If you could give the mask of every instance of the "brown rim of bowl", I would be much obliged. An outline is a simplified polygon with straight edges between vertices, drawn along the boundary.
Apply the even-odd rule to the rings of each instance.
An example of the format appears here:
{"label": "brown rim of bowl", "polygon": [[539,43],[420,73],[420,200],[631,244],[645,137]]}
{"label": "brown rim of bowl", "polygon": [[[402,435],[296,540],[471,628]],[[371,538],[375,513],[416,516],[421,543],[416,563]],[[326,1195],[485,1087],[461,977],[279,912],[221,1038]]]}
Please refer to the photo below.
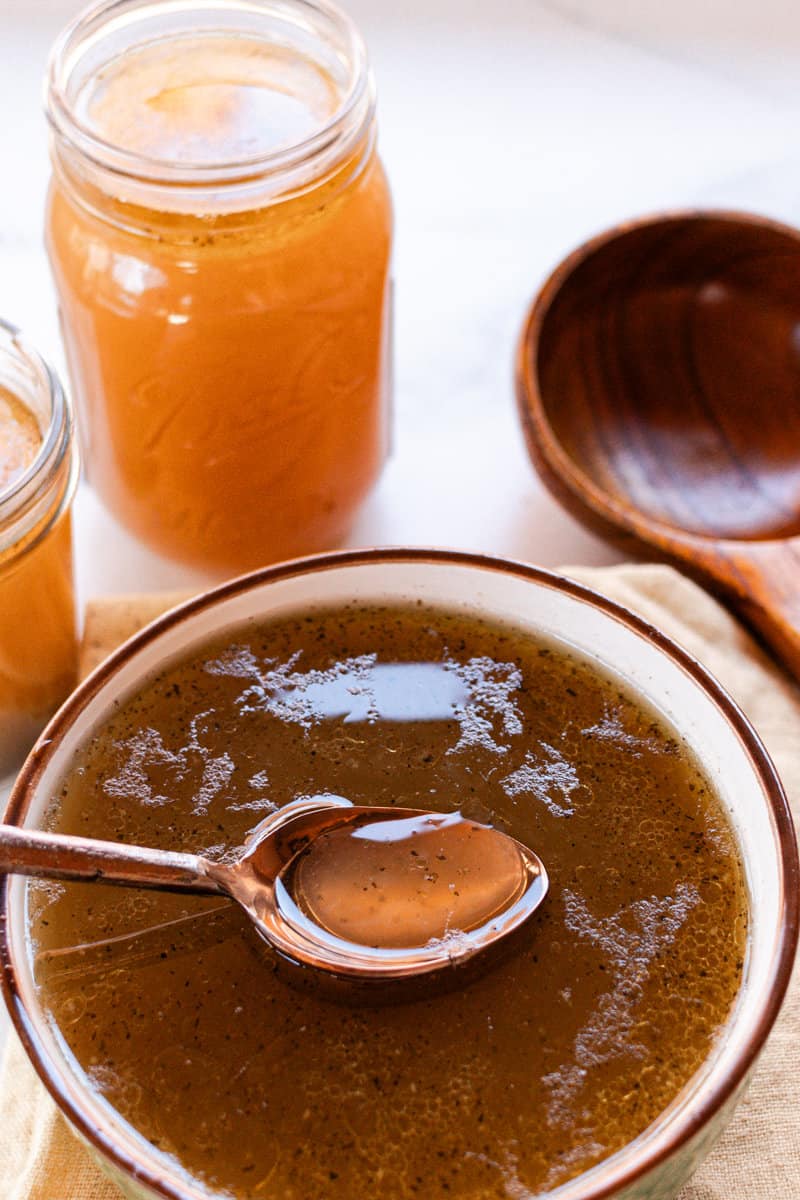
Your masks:
{"label": "brown rim of bowl", "polygon": [[[798,936],[800,866],[788,802],[773,764],[749,721],[712,675],[676,643],[636,614],[580,583],[535,566],[474,553],[417,547],[350,550],[295,560],[259,570],[212,589],[166,613],[122,645],[81,683],[46,727],[23,766],[11,794],[4,819],[17,825],[25,816],[32,791],[57,748],[63,733],[116,671],[156,637],[216,603],[269,582],[344,566],[389,562],[415,562],[449,564],[508,574],[563,592],[598,609],[655,646],[688,675],[715,704],[739,738],[765,790],[777,836],[782,876],[780,883],[782,922],[773,955],[771,982],[756,1028],[729,1069],[702,1098],[693,1098],[676,1130],[665,1127],[665,1143],[654,1150],[644,1143],[610,1180],[594,1179],[580,1195],[580,1200],[603,1200],[642,1177],[688,1142],[741,1085],[775,1021],[790,979]],[[4,996],[17,1032],[35,1068],[51,1095],[82,1136],[118,1169],[166,1200],[209,1200],[209,1191],[157,1177],[146,1151],[128,1154],[97,1129],[48,1059],[32,1019],[23,1004],[9,944],[8,880],[4,877],[0,891],[0,963]],[[618,1155],[612,1155],[591,1170],[599,1172]],[[578,1185],[580,1176],[562,1186]]]}
{"label": "brown rim of bowl", "polygon": [[[651,542],[659,558],[668,558],[664,543],[670,543],[670,552],[680,554],[681,547],[698,547],[714,540],[648,516],[646,522],[637,520],[637,510],[611,495],[591,479],[563,447],[547,416],[540,387],[538,363],[542,330],[559,293],[575,271],[606,246],[630,234],[651,226],[710,221],[726,222],[732,225],[759,227],[788,236],[800,246],[800,231],[786,224],[745,211],[718,209],[677,209],[638,217],[609,228],[579,245],[554,268],[540,288],[526,314],[517,344],[515,374],[517,406],[529,455],[539,475],[550,492],[580,523],[626,549],[641,556],[641,541]],[[692,563],[683,563],[684,569],[692,572]]]}

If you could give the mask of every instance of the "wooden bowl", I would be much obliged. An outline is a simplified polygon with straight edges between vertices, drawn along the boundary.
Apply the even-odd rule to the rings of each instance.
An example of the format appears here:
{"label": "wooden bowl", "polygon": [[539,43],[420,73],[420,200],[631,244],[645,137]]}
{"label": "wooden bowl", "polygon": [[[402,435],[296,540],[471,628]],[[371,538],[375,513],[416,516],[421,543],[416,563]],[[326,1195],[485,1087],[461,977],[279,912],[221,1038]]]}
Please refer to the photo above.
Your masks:
{"label": "wooden bowl", "polygon": [[722,212],[664,215],[620,226],[583,245],[556,268],[533,303],[524,326],[518,353],[518,400],[529,451],[548,488],[583,522],[632,550],[674,561],[730,599],[790,668],[800,675],[800,233],[756,216]]}

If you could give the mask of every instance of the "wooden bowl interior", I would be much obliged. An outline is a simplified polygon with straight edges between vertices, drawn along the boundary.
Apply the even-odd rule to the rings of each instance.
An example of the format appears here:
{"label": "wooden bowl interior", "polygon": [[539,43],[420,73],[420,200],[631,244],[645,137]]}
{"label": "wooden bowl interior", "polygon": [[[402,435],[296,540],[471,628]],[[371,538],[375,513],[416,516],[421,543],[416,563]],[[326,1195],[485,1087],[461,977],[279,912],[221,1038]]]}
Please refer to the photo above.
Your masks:
{"label": "wooden bowl interior", "polygon": [[[583,475],[619,504],[633,506],[648,518],[701,535],[747,539],[782,537],[800,533],[800,234],[746,218],[686,216],[629,228],[573,257],[542,293],[538,342],[528,347],[538,391],[538,411],[525,413],[532,442],[554,438]],[[537,457],[548,457],[541,444],[534,447]]]}

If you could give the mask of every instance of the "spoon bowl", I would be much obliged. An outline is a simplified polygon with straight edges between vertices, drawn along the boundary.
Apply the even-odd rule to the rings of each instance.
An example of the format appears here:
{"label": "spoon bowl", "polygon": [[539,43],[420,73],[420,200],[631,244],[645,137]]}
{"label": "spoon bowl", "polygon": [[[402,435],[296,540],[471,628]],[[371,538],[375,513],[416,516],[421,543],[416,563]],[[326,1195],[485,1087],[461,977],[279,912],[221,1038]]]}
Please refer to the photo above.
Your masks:
{"label": "spoon bowl", "polygon": [[587,242],[563,262],[546,281],[527,316],[518,352],[518,401],[529,450],[548,488],[584,523],[633,551],[648,550],[681,566],[729,599],[792,671],[800,675],[800,233],[759,217],[721,212],[670,214],[623,225]]}

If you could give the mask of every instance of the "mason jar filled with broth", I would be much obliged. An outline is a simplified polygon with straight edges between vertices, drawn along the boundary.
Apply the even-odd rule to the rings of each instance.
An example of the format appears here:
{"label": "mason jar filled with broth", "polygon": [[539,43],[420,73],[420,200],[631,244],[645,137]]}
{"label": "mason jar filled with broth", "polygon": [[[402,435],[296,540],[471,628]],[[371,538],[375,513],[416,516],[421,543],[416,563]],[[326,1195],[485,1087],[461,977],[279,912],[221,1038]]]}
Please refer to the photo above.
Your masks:
{"label": "mason jar filled with broth", "polygon": [[118,520],[163,555],[224,573],[331,546],[343,537],[380,471],[387,449],[392,218],[388,186],[376,149],[374,88],[362,39],[349,18],[322,0],[222,0],[194,5],[173,0],[125,0],[92,8],[65,31],[54,50],[47,84],[53,170],[46,233],[90,481]]}
{"label": "mason jar filled with broth", "polygon": [[75,684],[77,667],[76,627],[72,569],[71,508],[79,468],[70,407],[56,375],[14,327],[0,320],[0,783],[17,769],[48,718]]}

